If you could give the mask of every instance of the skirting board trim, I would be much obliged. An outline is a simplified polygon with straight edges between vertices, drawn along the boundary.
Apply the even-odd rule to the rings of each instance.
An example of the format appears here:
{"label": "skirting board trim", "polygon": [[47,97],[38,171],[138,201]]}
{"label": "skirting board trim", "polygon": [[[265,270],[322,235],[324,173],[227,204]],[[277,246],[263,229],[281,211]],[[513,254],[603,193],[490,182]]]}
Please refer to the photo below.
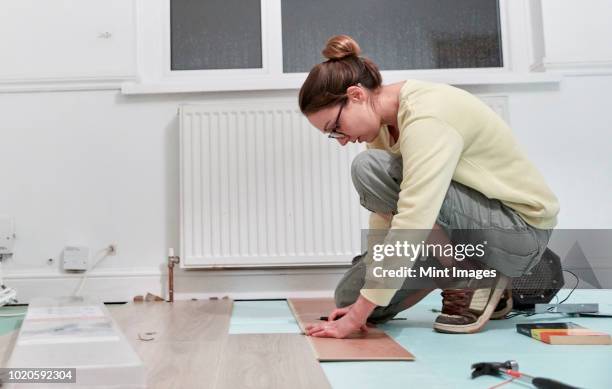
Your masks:
{"label": "skirting board trim", "polygon": [[[233,299],[271,299],[332,297],[336,285],[347,268],[328,268],[322,269],[274,269],[203,271],[175,271],[175,300],[198,299],[227,296]],[[143,295],[149,292],[167,298],[167,274],[156,268],[116,269],[95,271],[87,277],[81,295],[95,296],[105,302],[131,301],[135,295]],[[21,271],[4,274],[3,280],[6,286],[16,289],[19,303],[27,303],[35,296],[63,296],[73,294],[81,280],[81,274],[54,273],[39,271]]]}

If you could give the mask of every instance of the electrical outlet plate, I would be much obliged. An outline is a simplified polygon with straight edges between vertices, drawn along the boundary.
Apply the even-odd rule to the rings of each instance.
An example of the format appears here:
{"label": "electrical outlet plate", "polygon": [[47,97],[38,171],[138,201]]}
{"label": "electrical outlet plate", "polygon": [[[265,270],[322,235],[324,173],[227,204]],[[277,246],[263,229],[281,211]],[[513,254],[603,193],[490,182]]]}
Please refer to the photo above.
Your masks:
{"label": "electrical outlet plate", "polygon": [[87,270],[88,261],[89,257],[89,249],[84,246],[65,246],[63,253],[63,266],[64,270],[77,271],[83,271]]}

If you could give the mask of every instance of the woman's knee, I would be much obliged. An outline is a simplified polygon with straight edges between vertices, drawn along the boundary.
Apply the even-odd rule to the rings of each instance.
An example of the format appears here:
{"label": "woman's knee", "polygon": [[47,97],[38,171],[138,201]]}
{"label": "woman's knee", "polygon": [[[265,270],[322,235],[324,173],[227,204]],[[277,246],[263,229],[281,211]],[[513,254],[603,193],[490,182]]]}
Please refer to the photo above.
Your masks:
{"label": "woman's knee", "polygon": [[356,155],[351,164],[351,175],[354,185],[358,192],[366,186],[371,176],[376,173],[376,166],[375,162],[377,158],[377,153],[381,150],[365,150]]}
{"label": "woman's knee", "polygon": [[[372,212],[383,213],[394,213],[396,210],[400,187],[395,173],[398,157],[391,154],[388,151],[372,149],[361,152],[354,159],[351,166],[351,175],[354,186],[360,198],[361,205]],[[401,171],[397,174],[401,175]]]}

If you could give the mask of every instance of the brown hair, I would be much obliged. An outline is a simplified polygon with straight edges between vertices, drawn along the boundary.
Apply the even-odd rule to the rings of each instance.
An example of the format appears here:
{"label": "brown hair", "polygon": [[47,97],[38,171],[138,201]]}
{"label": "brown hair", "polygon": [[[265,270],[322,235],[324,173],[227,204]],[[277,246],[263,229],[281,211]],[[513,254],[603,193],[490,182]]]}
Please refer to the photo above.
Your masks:
{"label": "brown hair", "polygon": [[327,60],[313,67],[299,92],[299,105],[303,114],[310,114],[329,106],[344,102],[347,98],[346,93],[348,87],[359,84],[370,90],[374,90],[380,87],[382,83],[382,78],[377,65],[367,58],[359,57],[361,50],[357,42],[347,35],[338,35],[329,38],[322,53]]}

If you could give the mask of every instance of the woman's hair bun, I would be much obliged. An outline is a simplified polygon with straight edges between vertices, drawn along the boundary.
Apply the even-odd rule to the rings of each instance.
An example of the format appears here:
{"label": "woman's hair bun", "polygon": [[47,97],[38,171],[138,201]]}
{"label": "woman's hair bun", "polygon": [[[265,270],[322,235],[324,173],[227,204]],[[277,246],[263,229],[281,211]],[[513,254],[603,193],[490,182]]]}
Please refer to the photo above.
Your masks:
{"label": "woman's hair bun", "polygon": [[361,50],[359,46],[355,40],[349,36],[345,35],[337,35],[328,39],[325,47],[322,52],[324,57],[330,60],[338,60],[350,56],[359,56]]}

